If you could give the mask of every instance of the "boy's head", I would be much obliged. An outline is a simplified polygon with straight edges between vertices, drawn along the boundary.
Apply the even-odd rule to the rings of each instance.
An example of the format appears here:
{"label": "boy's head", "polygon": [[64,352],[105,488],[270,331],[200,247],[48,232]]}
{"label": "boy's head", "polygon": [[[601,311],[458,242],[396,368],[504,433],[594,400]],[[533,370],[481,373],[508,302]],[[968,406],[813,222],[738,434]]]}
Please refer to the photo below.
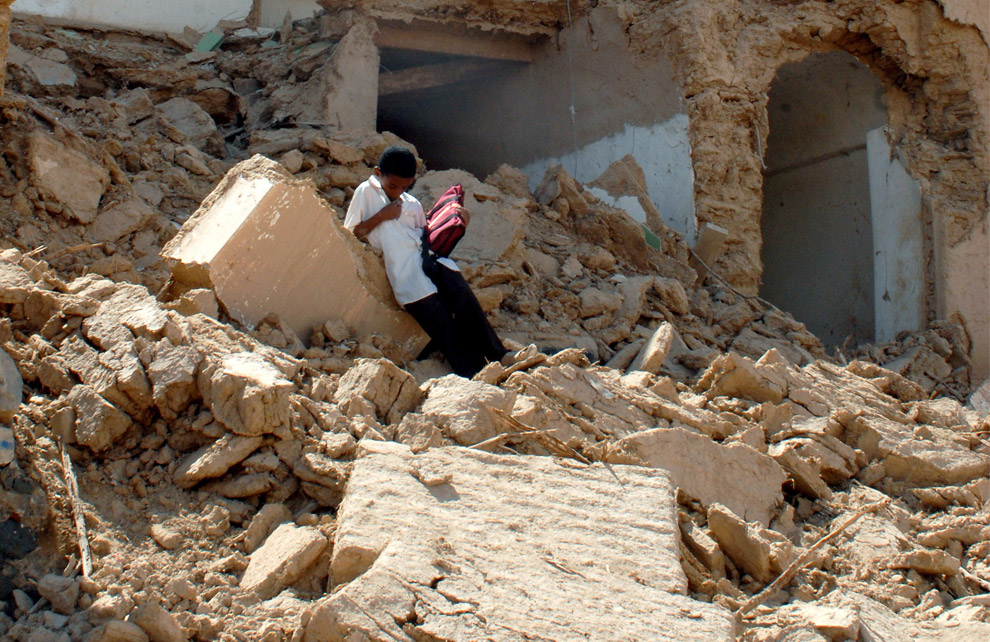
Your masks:
{"label": "boy's head", "polygon": [[383,151],[373,172],[379,179],[388,198],[395,200],[411,187],[415,181],[416,167],[416,160],[414,155],[409,149],[399,146],[390,146]]}

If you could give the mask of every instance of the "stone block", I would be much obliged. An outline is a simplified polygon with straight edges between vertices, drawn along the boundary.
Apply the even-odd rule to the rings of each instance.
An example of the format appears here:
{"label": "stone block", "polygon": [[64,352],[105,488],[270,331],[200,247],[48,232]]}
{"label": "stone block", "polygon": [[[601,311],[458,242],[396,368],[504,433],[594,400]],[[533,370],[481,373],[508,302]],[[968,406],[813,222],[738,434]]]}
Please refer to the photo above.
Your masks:
{"label": "stone block", "polygon": [[172,266],[173,279],[185,287],[211,287],[231,316],[252,327],[273,312],[301,338],[308,337],[312,328],[333,319],[363,333],[386,335],[413,357],[429,341],[416,322],[396,305],[380,258],[340,225],[336,213],[317,195],[312,184],[288,177],[277,163],[259,155],[234,167],[163,250],[162,255]]}
{"label": "stone block", "polygon": [[65,401],[74,408],[76,416],[75,435],[76,442],[86,446],[98,452],[111,448],[122,435],[131,427],[132,421],[128,415],[106,400],[90,387],[85,385],[76,385],[71,389]]}
{"label": "stone block", "polygon": [[[707,505],[719,502],[747,520],[768,525],[774,508],[783,501],[781,487],[786,478],[784,471],[772,458],[742,443],[720,444],[705,436],[678,428],[646,430],[621,439],[609,450],[608,461],[618,463],[637,464],[665,470],[670,474],[672,481],[688,495]],[[733,483],[725,483],[726,470],[732,470]]]}
{"label": "stone block", "polygon": [[245,531],[244,539],[245,551],[249,554],[253,553],[275,529],[278,525],[291,520],[291,514],[286,506],[280,503],[270,503],[264,505],[252,519]]}
{"label": "stone block", "polygon": [[236,434],[250,436],[273,433],[289,425],[290,413],[289,395],[295,387],[275,365],[255,353],[242,352],[221,356],[219,363],[207,360],[199,374],[199,388],[215,419]]}
{"label": "stone block", "polygon": [[326,536],[316,528],[308,527],[298,527],[290,523],[280,525],[266,540],[264,544],[250,555],[250,561],[239,584],[242,589],[252,591],[262,599],[269,599],[300,578],[304,572],[312,566],[327,547],[328,543]]}
{"label": "stone block", "polygon": [[86,155],[41,132],[36,132],[31,135],[28,146],[28,154],[32,183],[45,198],[58,202],[65,206],[68,215],[83,224],[91,223],[96,217],[100,201],[109,182],[109,174],[105,168],[95,163]]}
{"label": "stone block", "polygon": [[333,399],[339,404],[352,397],[359,397],[369,400],[375,407],[377,416],[389,424],[398,422],[405,414],[415,408],[421,399],[422,394],[414,377],[387,359],[359,359],[341,378]]}
{"label": "stone block", "polygon": [[334,584],[349,583],[317,603],[303,639],[309,642],[348,639],[387,639],[406,642],[425,639],[522,641],[527,640],[733,640],[730,612],[686,597],[686,579],[680,566],[674,492],[665,472],[626,466],[582,465],[540,457],[504,457],[462,448],[441,448],[417,455],[398,443],[362,442],[363,455],[355,464],[339,514],[330,573]]}
{"label": "stone block", "polygon": [[151,295],[145,287],[126,283],[118,284],[113,292],[103,299],[96,313],[83,321],[83,333],[95,345],[106,351],[118,342],[132,342],[135,336],[155,340],[162,337],[168,318],[166,311],[162,309],[155,297]]}
{"label": "stone block", "polygon": [[74,579],[55,574],[47,574],[41,578],[37,586],[39,594],[50,602],[54,611],[64,615],[72,615],[76,610],[76,603],[80,590],[79,582]]}
{"label": "stone block", "polygon": [[464,445],[472,445],[492,437],[501,432],[499,423],[492,410],[498,410],[506,414],[511,414],[516,398],[516,393],[477,381],[472,381],[452,374],[432,381],[425,400],[420,408],[420,412],[434,419],[446,435],[458,443]]}
{"label": "stone block", "polygon": [[184,642],[188,639],[171,614],[156,603],[147,602],[139,608],[133,617],[133,622],[139,626],[148,636],[151,642]]}
{"label": "stone block", "polygon": [[198,393],[197,382],[197,372],[203,356],[194,348],[187,346],[174,346],[168,339],[162,339],[154,346],[154,357],[147,369],[147,375],[152,387],[152,396],[155,404],[164,418],[173,419],[179,416]]}
{"label": "stone block", "polygon": [[104,625],[102,631],[98,633],[95,639],[98,642],[149,642],[150,638],[139,626],[133,623],[121,620],[112,620]]}
{"label": "stone block", "polygon": [[94,242],[112,243],[123,237],[144,227],[157,216],[156,211],[141,199],[129,199],[114,205],[101,211],[89,226],[87,237]]}
{"label": "stone block", "polygon": [[788,393],[787,383],[758,370],[752,361],[736,353],[730,352],[716,359],[702,376],[696,387],[709,398],[720,396],[740,397],[760,403],[765,402],[780,403]]}
{"label": "stone block", "polygon": [[629,367],[629,371],[643,371],[655,374],[659,373],[660,369],[674,345],[677,333],[672,324],[663,321],[637,355]]}
{"label": "stone block", "polygon": [[740,519],[734,512],[719,504],[713,504],[708,510],[709,527],[715,539],[725,554],[741,569],[760,582],[769,583],[795,558],[793,545],[783,537]]}
{"label": "stone block", "polygon": [[203,447],[187,456],[175,471],[173,475],[173,482],[181,488],[190,488],[202,480],[220,477],[231,468],[245,459],[261,446],[264,438],[260,436],[246,437],[227,433],[211,444]]}
{"label": "stone block", "polygon": [[223,140],[218,131],[215,122],[208,112],[190,99],[182,97],[176,97],[162,103],[156,107],[157,114],[172,127],[179,131],[187,139],[179,142],[189,142],[208,153],[216,154],[223,151]]}
{"label": "stone block", "polygon": [[0,260],[0,303],[7,304],[23,303],[27,297],[29,292],[38,287],[26,269],[14,262],[9,262],[5,260]]}

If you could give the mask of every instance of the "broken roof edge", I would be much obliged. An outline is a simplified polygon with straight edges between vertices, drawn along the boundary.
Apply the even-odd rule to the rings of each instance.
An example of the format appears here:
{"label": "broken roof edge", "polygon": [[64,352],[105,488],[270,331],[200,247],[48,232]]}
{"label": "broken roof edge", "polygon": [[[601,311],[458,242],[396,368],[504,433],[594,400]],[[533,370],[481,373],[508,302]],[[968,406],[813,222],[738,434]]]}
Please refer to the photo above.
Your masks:
{"label": "broken roof edge", "polygon": [[[504,0],[495,7],[488,4],[481,6],[466,3],[441,0],[419,0],[379,1],[369,2],[362,0],[343,2],[339,0],[316,0],[330,14],[356,8],[360,13],[380,21],[394,21],[410,24],[415,21],[433,24],[437,26],[460,25],[479,32],[501,32],[523,36],[554,36],[568,20],[568,4],[566,0]],[[578,7],[570,7],[571,19],[586,12]]]}

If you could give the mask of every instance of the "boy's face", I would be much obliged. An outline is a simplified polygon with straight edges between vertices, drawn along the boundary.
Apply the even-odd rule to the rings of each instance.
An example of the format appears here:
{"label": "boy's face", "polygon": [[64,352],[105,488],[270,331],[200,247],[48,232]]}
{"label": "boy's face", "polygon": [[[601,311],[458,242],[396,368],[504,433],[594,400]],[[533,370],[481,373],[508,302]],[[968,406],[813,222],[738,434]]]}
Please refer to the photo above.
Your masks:
{"label": "boy's face", "polygon": [[415,181],[415,177],[405,178],[389,174],[382,174],[379,168],[375,167],[374,172],[375,176],[378,177],[381,184],[388,198],[393,201],[397,199],[404,193],[411,188]]}

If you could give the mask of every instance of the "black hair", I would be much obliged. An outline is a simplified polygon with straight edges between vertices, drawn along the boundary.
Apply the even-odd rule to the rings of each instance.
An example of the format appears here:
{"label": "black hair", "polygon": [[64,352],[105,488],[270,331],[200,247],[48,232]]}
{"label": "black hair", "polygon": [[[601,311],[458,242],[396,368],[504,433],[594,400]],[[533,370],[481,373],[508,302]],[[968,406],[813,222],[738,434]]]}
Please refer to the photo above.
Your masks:
{"label": "black hair", "polygon": [[378,161],[377,166],[382,175],[392,175],[401,178],[411,178],[415,177],[416,171],[416,160],[415,156],[409,149],[399,146],[392,145],[385,149],[382,153]]}

